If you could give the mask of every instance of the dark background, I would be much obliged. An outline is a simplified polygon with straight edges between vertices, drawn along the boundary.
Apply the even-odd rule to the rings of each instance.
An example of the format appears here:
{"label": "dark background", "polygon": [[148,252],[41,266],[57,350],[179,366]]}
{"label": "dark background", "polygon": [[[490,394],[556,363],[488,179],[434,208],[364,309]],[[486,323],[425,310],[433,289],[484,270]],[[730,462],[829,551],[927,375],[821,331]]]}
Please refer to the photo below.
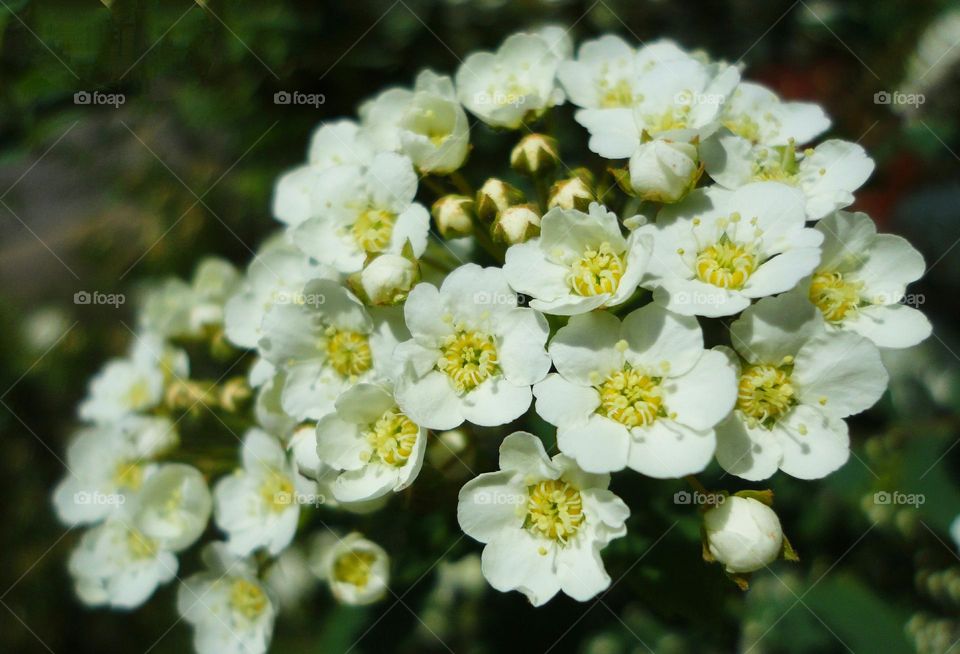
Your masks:
{"label": "dark background", "polygon": [[[422,66],[451,74],[470,51],[493,48],[509,33],[548,22],[569,26],[576,42],[610,31],[638,44],[666,36],[747,67],[745,77],[763,81],[787,97],[820,101],[835,120],[830,135],[861,143],[878,163],[854,208],[869,212],[885,231],[901,232],[925,254],[930,274],[910,291],[921,295],[936,332],[926,344],[891,361],[892,388],[877,407],[850,423],[855,455],[842,471],[821,482],[801,482],[779,475],[773,481],[779,515],[802,560],[757,576],[746,595],[699,558],[697,513],[671,501],[681,484],[617,476],[613,488],[631,504],[630,536],[611,545],[603,557],[616,584],[595,603],[579,604],[562,597],[535,611],[518,595],[487,591],[474,601],[449,603],[443,643],[432,637],[415,619],[433,583],[437,557],[455,559],[480,547],[459,536],[454,517],[458,474],[436,475],[371,519],[322,514],[332,524],[361,527],[392,552],[396,596],[369,608],[336,607],[322,589],[297,613],[279,618],[273,652],[612,652],[960,652],[960,565],[947,529],[960,508],[958,485],[957,295],[960,290],[960,157],[960,17],[946,14],[956,4],[933,0],[669,1],[414,0],[346,2],[123,2],[2,0],[0,7],[0,479],[0,652],[189,652],[189,628],[176,622],[175,584],[160,589],[147,605],[129,614],[84,609],[74,598],[64,561],[80,532],[64,530],[53,517],[49,499],[88,379],[106,359],[127,350],[138,290],[153,277],[190,275],[200,256],[216,253],[243,267],[262,238],[276,227],[268,213],[272,183],[282,171],[304,160],[310,130],[320,121],[354,113],[359,101],[392,84],[409,85]],[[488,156],[490,173],[504,168],[504,138],[475,127],[474,171]],[[925,102],[916,112],[875,102],[875,93],[900,89],[924,93]],[[127,294],[121,308],[74,305],[73,294],[81,290]],[[327,101],[319,108],[275,105],[275,91],[322,93]],[[126,97],[120,108],[75,105],[74,92],[98,90]],[[923,493],[922,507],[877,505],[875,491]],[[471,465],[487,471],[495,461],[493,442],[477,446]],[[701,478],[721,488],[742,488],[712,468]],[[572,130],[563,152],[586,151],[583,134]],[[181,557],[181,575],[198,569],[195,552]],[[944,36],[918,45],[934,24]]]}

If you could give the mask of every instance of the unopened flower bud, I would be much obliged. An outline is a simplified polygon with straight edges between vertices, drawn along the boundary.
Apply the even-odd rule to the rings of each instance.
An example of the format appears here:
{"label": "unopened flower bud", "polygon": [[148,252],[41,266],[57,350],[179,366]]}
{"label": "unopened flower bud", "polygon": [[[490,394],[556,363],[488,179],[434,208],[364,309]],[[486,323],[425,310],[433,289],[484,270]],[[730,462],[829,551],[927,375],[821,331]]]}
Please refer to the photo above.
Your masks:
{"label": "unopened flower bud", "polygon": [[631,158],[629,164],[629,173],[630,185],[634,194],[641,199],[673,204],[686,196],[688,192],[694,188],[702,173],[703,168],[700,164],[697,144],[657,139],[642,143]]}
{"label": "unopened flower bud", "polygon": [[509,207],[496,216],[492,230],[492,234],[495,241],[501,242],[511,245],[522,243],[534,237],[539,235],[541,218],[537,212],[534,205],[526,204]]}
{"label": "unopened flower bud", "polygon": [[474,200],[468,196],[451,194],[441,197],[432,205],[431,212],[440,234],[445,238],[454,238],[472,234],[474,214]]}
{"label": "unopened flower bud", "polygon": [[767,505],[755,499],[735,496],[728,496],[725,501],[704,513],[704,525],[709,553],[731,573],[742,573],[751,572],[766,566],[778,558],[783,550],[784,538],[779,520],[775,512]]}
{"label": "unopened flower bud", "polygon": [[559,159],[556,139],[542,134],[529,134],[520,140],[511,152],[510,161],[512,167],[521,174],[533,176],[556,167]]}
{"label": "unopened flower bud", "polygon": [[392,254],[382,254],[366,265],[362,271],[352,276],[349,281],[350,285],[365,302],[372,305],[392,305],[404,301],[412,288],[420,279],[419,267],[416,261],[410,257]]}
{"label": "unopened flower bud", "polygon": [[511,206],[523,201],[523,193],[515,187],[497,178],[489,178],[477,192],[477,198],[475,207],[477,216],[484,221],[490,222],[501,212]]}
{"label": "unopened flower bud", "polygon": [[559,207],[565,209],[575,209],[586,213],[591,202],[595,201],[594,193],[586,181],[580,177],[572,177],[572,178],[560,180],[553,184],[550,190],[548,198],[548,209]]}

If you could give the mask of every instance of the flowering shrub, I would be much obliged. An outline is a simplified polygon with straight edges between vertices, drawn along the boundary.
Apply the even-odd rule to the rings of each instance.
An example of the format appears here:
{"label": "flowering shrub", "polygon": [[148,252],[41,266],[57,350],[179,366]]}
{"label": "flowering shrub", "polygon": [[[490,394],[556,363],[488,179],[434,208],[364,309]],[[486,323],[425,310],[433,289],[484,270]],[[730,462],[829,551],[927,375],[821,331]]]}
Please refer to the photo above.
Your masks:
{"label": "flowering shrub", "polygon": [[[390,545],[333,529],[308,535],[303,528],[319,505],[335,512],[369,515],[409,491],[446,455],[458,456],[473,438],[499,439],[499,470],[490,462],[460,489],[456,514],[462,532],[484,545],[481,559],[466,558],[497,591],[520,591],[536,606],[561,593],[585,602],[611,585],[600,553],[612,540],[628,536],[629,505],[644,498],[620,498],[608,489],[612,474],[689,479],[701,501],[703,556],[740,585],[778,558],[797,559],[766,491],[707,491],[695,477],[715,460],[729,474],[757,483],[780,471],[799,479],[822,479],[849,459],[848,417],[872,407],[888,386],[879,350],[917,345],[932,331],[924,315],[904,302],[907,285],[924,274],[924,260],[903,238],[878,232],[868,215],[844,211],[874,168],[861,146],[840,140],[816,141],[831,121],[815,104],[784,101],[759,84],[742,81],[739,68],[663,41],[637,48],[612,35],[584,43],[575,54],[562,29],[511,35],[496,52],[469,55],[453,79],[424,70],[411,89],[388,89],[360,106],[358,118],[325,123],[312,135],[307,162],[277,180],[272,209],[282,228],[262,245],[244,274],[219,259],[202,262],[192,282],[170,280],[146,299],[130,356],[108,363],[91,382],[54,504],[63,523],[88,527],[68,565],[85,604],[129,609],[143,604],[160,585],[179,579],[178,606],[200,652],[267,650],[276,617],[305,581],[285,575],[279,564],[298,546],[307,550],[306,577],[327,582],[336,601],[358,605],[376,602],[390,592]],[[516,139],[501,171],[471,167],[471,136],[482,124]],[[569,110],[589,136],[589,151],[573,152],[548,131],[557,113]],[[235,441],[181,430],[182,417],[207,409]],[[212,533],[202,555],[207,567],[180,580],[177,555]]]}

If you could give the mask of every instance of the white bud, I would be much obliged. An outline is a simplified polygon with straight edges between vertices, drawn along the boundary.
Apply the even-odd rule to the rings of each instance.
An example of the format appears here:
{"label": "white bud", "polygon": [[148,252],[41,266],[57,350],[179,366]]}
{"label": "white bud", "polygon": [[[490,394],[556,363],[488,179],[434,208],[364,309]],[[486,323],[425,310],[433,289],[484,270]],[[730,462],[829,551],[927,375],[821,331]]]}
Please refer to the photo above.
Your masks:
{"label": "white bud", "polygon": [[531,205],[516,205],[503,210],[495,219],[492,231],[493,238],[497,241],[512,245],[524,242],[529,239],[539,235],[541,218]]}
{"label": "white bud", "polygon": [[589,185],[579,177],[573,177],[568,179],[559,180],[551,187],[548,202],[548,209],[559,207],[563,209],[575,209],[587,213],[590,203],[596,201]]}
{"label": "white bud", "polygon": [[779,557],[783,547],[783,533],[778,517],[770,507],[756,499],[728,496],[725,501],[704,514],[704,523],[709,551],[715,559],[723,564],[729,573],[744,573],[754,571],[768,565]]}
{"label": "white bud", "polygon": [[185,464],[164,464],[147,479],[135,500],[137,504],[133,513],[133,526],[145,536],[156,542],[163,549],[176,552],[187,548],[197,540],[205,529],[211,513],[212,498],[203,476],[197,469]]}
{"label": "white bud", "polygon": [[419,267],[415,261],[400,255],[390,254],[382,254],[369,263],[359,274],[358,284],[361,290],[361,294],[371,305],[392,305],[403,301],[420,278]]}
{"label": "white bud", "polygon": [[489,178],[477,192],[476,209],[478,217],[485,221],[492,221],[496,215],[509,207],[522,201],[524,196],[520,190],[497,178]]}
{"label": "white bud", "polygon": [[454,238],[471,234],[473,229],[474,200],[466,196],[450,194],[442,197],[435,202],[431,209],[434,220],[441,235],[445,238]]}
{"label": "white bud", "polygon": [[697,146],[693,144],[666,140],[652,140],[640,145],[631,158],[629,164],[630,184],[634,193],[642,199],[660,202],[671,203],[679,201],[695,186],[702,172],[700,165]]}
{"label": "white bud", "polygon": [[520,140],[511,152],[510,159],[511,166],[517,171],[525,175],[535,175],[545,170],[553,169],[559,161],[556,140],[551,137],[540,134],[529,134]]}

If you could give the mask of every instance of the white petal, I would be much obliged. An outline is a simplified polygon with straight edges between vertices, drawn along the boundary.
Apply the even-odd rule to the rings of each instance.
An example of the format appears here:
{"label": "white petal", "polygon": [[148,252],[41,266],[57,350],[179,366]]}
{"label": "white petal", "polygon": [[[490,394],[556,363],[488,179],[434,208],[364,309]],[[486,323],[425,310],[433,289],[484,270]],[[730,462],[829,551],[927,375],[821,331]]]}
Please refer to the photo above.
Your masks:
{"label": "white petal", "polygon": [[585,422],[568,426],[561,426],[558,431],[557,442],[561,451],[575,460],[584,471],[595,473],[603,473],[621,470],[627,465],[628,454],[630,446],[630,434],[625,426],[607,418],[595,414]]}
{"label": "white petal", "polygon": [[843,320],[843,328],[851,330],[869,339],[879,347],[888,348],[906,348],[917,344],[929,337],[932,332],[932,327],[928,319],[922,312],[904,305],[896,304],[888,306],[871,306],[862,308],[851,318]]}
{"label": "white petal", "polygon": [[569,380],[585,386],[594,384],[614,370],[620,370],[623,365],[623,355],[614,348],[620,337],[620,323],[614,315],[603,312],[593,312],[572,317],[566,326],[562,327],[553,338],[548,348],[551,357],[559,373]]}
{"label": "white petal", "polygon": [[524,529],[511,529],[502,532],[490,541],[483,551],[481,559],[481,569],[484,576],[493,588],[503,592],[517,590],[523,593],[534,606],[540,606],[553,597],[560,589],[560,582],[552,569],[553,557],[550,551],[543,555],[538,552],[546,541],[538,540]]}
{"label": "white petal", "polygon": [[736,401],[737,395],[737,370],[724,354],[718,351],[710,350],[704,352],[693,368],[681,376],[665,379],[663,383],[664,403],[668,411],[677,414],[675,420],[697,430],[705,430],[713,427],[731,412]]}
{"label": "white petal", "polygon": [[501,444],[499,450],[499,465],[501,470],[518,473],[525,478],[532,476],[536,477],[554,479],[560,475],[559,469],[552,465],[541,440],[529,432],[514,432],[506,437]]}
{"label": "white petal", "polygon": [[821,254],[819,248],[795,248],[775,256],[762,264],[751,276],[742,289],[744,295],[751,298],[757,298],[780,293],[794,288],[800,280],[813,272],[820,260]]}
{"label": "white petal", "polygon": [[533,384],[543,379],[550,368],[551,362],[545,348],[549,327],[545,318],[540,313],[528,308],[518,308],[510,311],[500,319],[498,324],[499,340],[497,345],[499,362],[505,378],[515,385]]}
{"label": "white petal", "polygon": [[647,427],[633,429],[627,465],[632,469],[654,478],[677,478],[702,471],[711,460],[715,452],[716,438],[713,430],[697,431],[678,423],[661,418]]}
{"label": "white petal", "polygon": [[734,412],[716,427],[717,446],[716,458],[721,467],[729,473],[751,481],[759,481],[771,477],[778,469],[782,459],[782,448],[772,432],[761,427],[750,429],[738,413]]}
{"label": "white petal", "polygon": [[364,467],[364,462],[361,456],[365,451],[369,451],[370,447],[363,436],[359,425],[345,421],[336,414],[330,414],[320,419],[317,425],[316,452],[321,462],[340,470],[356,470]]}
{"label": "white petal", "polygon": [[797,407],[774,427],[774,433],[783,451],[783,456],[780,467],[787,474],[802,479],[819,479],[840,468],[849,459],[849,438],[846,424],[842,419],[833,418],[812,408],[801,405]]}
{"label": "white petal", "polygon": [[794,356],[811,337],[824,330],[822,316],[809,301],[806,292],[799,289],[776,297],[764,298],[744,311],[741,317],[732,323],[730,328],[731,342],[735,350],[751,364],[764,363],[780,364],[784,356]]}
{"label": "white petal", "polygon": [[460,399],[456,394],[446,374],[438,371],[433,371],[417,380],[404,378],[398,379],[395,395],[398,403],[404,414],[416,424],[431,429],[452,429],[463,422],[464,415]]}
{"label": "white petal", "polygon": [[820,334],[810,339],[799,351],[795,360],[792,379],[798,390],[798,399],[804,404],[816,406],[837,417],[843,417],[861,412],[877,402],[887,387],[888,377],[876,346],[861,336],[845,332]]}
{"label": "white petal", "polygon": [[598,393],[594,388],[575,384],[565,379],[557,373],[552,373],[533,387],[533,393],[536,398],[535,410],[543,419],[555,426],[564,426],[585,421],[596,410],[600,402]]}
{"label": "white petal", "polygon": [[459,492],[458,499],[457,517],[461,529],[469,536],[481,542],[487,543],[503,531],[521,528],[525,517],[526,491],[520,484],[512,482],[514,475],[513,471],[504,472],[484,473],[466,483]]}
{"label": "white petal", "polygon": [[398,481],[398,468],[379,464],[365,466],[357,470],[345,472],[338,476],[332,487],[335,498],[341,502],[357,502],[369,500],[382,496],[391,492]]}
{"label": "white petal", "polygon": [[703,352],[703,335],[695,317],[675,314],[656,304],[650,303],[628,314],[623,321],[620,333],[629,346],[625,355],[631,365],[659,374],[668,372],[661,366],[664,362],[669,363],[669,376],[679,376],[689,371],[697,362]]}
{"label": "white petal", "polygon": [[501,376],[488,378],[474,389],[463,396],[461,408],[464,418],[475,425],[486,426],[495,426],[505,424],[519,418],[529,407],[532,400],[532,393],[529,385],[514,385]]}

